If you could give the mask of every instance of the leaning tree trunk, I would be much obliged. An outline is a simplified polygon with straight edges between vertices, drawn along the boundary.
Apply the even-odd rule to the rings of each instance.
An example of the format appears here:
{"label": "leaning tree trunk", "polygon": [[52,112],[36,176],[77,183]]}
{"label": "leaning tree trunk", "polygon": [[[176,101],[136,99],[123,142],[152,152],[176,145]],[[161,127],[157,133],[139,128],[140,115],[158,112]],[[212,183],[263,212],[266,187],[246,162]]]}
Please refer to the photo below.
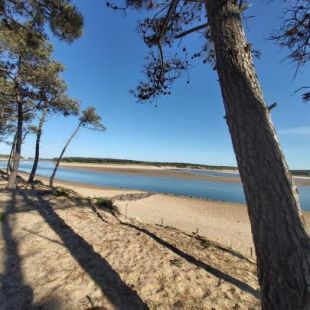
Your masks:
{"label": "leaning tree trunk", "polygon": [[40,153],[40,142],[42,133],[42,129],[47,113],[47,108],[46,108],[42,111],[42,115],[40,119],[37,133],[36,140],[36,144],[34,161],[33,165],[28,181],[28,183],[32,183],[34,182],[34,178],[36,174],[36,170],[37,170]]}
{"label": "leaning tree trunk", "polygon": [[262,309],[310,309],[310,238],[301,213],[297,189],[294,184],[286,162],[280,148],[278,140],[269,115],[255,70],[251,55],[250,46],[246,40],[239,12],[239,7],[234,0],[207,0],[206,5],[211,34],[216,56],[216,64],[226,113],[225,117],[229,128],[241,178],[243,184],[257,257],[258,278],[261,289]]}
{"label": "leaning tree trunk", "polygon": [[65,145],[57,161],[50,179],[49,184],[50,187],[53,187],[53,182],[59,165],[66,150],[68,146],[74,137],[77,133],[82,124],[81,122],[80,122],[75,130]]}
{"label": "leaning tree trunk", "polygon": [[13,159],[12,169],[10,174],[7,186],[8,189],[12,189],[15,188],[15,184],[18,171],[21,152],[22,141],[23,139],[22,135],[23,129],[23,105],[21,101],[22,100],[18,100],[17,105],[18,119],[17,123],[16,140],[16,144]]}
{"label": "leaning tree trunk", "polygon": [[16,136],[17,136],[15,132],[14,138],[13,140],[11,149],[7,164],[7,174],[9,174],[11,172],[12,168],[11,163],[13,155],[15,151],[16,143]]}

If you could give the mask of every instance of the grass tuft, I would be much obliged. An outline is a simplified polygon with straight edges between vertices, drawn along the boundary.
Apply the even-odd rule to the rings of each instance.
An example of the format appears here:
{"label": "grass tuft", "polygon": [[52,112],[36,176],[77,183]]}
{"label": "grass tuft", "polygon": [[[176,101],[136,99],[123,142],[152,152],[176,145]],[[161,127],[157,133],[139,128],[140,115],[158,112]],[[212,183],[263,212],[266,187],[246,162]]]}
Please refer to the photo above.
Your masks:
{"label": "grass tuft", "polygon": [[0,222],[3,222],[5,218],[5,214],[4,213],[0,213]]}
{"label": "grass tuft", "polygon": [[95,203],[97,207],[102,209],[106,209],[115,214],[120,214],[120,213],[117,206],[112,203],[114,202],[110,199],[101,197],[97,197],[96,199],[95,197]]}
{"label": "grass tuft", "polygon": [[38,185],[42,185],[43,187],[44,183],[40,180],[35,180],[34,179],[33,184]]}
{"label": "grass tuft", "polygon": [[69,196],[72,192],[71,190],[63,187],[58,186],[60,187],[57,187],[53,188],[53,194],[57,196]]}

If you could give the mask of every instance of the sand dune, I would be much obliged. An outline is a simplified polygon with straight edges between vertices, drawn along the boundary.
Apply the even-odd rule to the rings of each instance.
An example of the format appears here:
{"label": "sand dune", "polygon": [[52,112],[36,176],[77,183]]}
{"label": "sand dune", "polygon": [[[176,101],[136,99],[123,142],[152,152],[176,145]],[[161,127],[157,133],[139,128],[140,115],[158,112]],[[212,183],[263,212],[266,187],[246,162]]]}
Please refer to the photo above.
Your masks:
{"label": "sand dune", "polygon": [[117,218],[107,212],[97,208],[86,199],[75,194],[67,196],[56,196],[47,187],[36,185],[32,190],[21,182],[17,190],[9,191],[3,190],[4,181],[0,183],[1,190],[0,205],[2,234],[0,241],[0,268],[2,288],[0,294],[1,309],[98,309],[259,309],[258,288],[254,263],[239,253],[203,238],[198,238],[184,233],[176,229],[141,223],[121,216]]}

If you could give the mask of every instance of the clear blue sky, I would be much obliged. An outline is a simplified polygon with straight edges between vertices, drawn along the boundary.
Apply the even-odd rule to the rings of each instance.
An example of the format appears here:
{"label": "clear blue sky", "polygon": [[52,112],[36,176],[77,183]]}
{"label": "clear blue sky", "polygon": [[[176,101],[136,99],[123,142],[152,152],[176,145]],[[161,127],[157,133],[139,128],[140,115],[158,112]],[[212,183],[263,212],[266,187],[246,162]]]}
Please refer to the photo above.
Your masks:
{"label": "clear blue sky", "polygon": [[[75,2],[85,19],[85,27],[83,37],[70,45],[53,39],[55,46],[55,58],[63,62],[67,70],[63,76],[68,83],[70,95],[81,100],[83,107],[94,105],[98,110],[108,130],[103,134],[82,129],[67,151],[66,156],[88,156],[160,161],[173,161],[223,165],[235,165],[235,158],[224,116],[223,105],[216,74],[210,67],[198,61],[194,63],[195,67],[190,72],[191,82],[188,86],[182,78],[175,86],[171,96],[160,98],[156,107],[152,104],[138,104],[129,92],[143,76],[141,72],[147,51],[140,37],[135,31],[138,14],[130,10],[126,18],[122,13],[112,11],[106,8],[104,0],[76,0]],[[294,66],[289,62],[282,61],[287,53],[267,39],[271,32],[279,23],[282,10],[280,1],[271,2],[256,0],[246,15],[256,15],[247,21],[246,28],[249,41],[263,53],[261,59],[256,61],[257,69],[267,103],[279,102],[279,106],[271,113],[283,149],[290,167],[295,169],[310,168],[310,105],[302,102],[300,95],[292,95],[297,88],[309,84],[310,78],[310,66],[304,67],[297,77],[293,80]],[[41,148],[42,157],[54,157],[58,155],[63,145],[77,123],[76,119],[53,116],[46,125]],[[28,157],[34,154],[34,137],[29,137],[23,148],[23,155]],[[193,36],[186,39],[188,46],[199,48],[202,42],[200,36]]]}

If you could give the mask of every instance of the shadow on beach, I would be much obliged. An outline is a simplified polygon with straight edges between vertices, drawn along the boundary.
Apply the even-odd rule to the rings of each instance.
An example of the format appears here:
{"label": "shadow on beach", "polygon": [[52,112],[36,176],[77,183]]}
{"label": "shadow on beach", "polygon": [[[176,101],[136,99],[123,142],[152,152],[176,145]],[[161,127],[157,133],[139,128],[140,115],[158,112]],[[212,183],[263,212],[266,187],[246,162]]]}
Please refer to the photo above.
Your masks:
{"label": "shadow on beach", "polygon": [[33,297],[33,292],[32,288],[24,283],[21,267],[21,259],[18,253],[18,244],[13,235],[13,221],[12,217],[16,210],[16,192],[12,190],[10,201],[5,205],[5,209],[2,215],[1,227],[1,231],[4,242],[4,252],[5,258],[4,269],[4,273],[1,277],[0,281],[1,285],[0,299],[1,309],[32,309]]}
{"label": "shadow on beach", "polygon": [[[74,195],[70,195],[65,198],[70,200],[70,204],[63,204],[59,201],[56,206],[54,201],[55,195],[50,196],[52,190],[40,187],[24,190],[21,186],[18,190],[5,191],[9,196],[4,215],[5,219],[2,224],[2,232],[5,243],[5,274],[0,276],[2,286],[10,289],[0,291],[0,303],[6,306],[2,309],[44,309],[44,304],[33,305],[33,289],[24,282],[21,267],[21,260],[18,254],[18,245],[12,234],[12,226],[13,220],[9,218],[16,213],[23,212],[36,211],[59,237],[61,242],[44,236],[31,229],[22,229],[28,233],[34,234],[65,247],[80,266],[91,278],[114,308],[119,309],[150,309],[136,292],[123,281],[120,276],[103,257],[99,254],[57,214],[55,210],[74,207],[88,206],[102,222],[110,225],[112,217],[105,217],[106,210],[99,211],[88,199]],[[222,279],[243,291],[259,299],[259,292],[245,282],[195,257],[143,227],[139,227],[138,224],[125,222],[114,216],[116,220],[114,224],[127,229],[133,229],[142,233],[189,263],[209,273],[219,279],[219,285]],[[211,245],[222,251],[242,259],[248,260],[240,254],[203,239],[207,246]],[[57,309],[57,300],[54,301],[55,307],[50,307],[52,300],[48,304],[50,309]],[[15,298],[14,305],[18,303],[18,307],[12,307],[11,301]]]}
{"label": "shadow on beach", "polygon": [[122,226],[123,225],[134,229],[145,234],[154,240],[161,245],[165,247],[190,263],[198,267],[203,269],[214,276],[221,280],[225,280],[225,281],[230,283],[242,290],[252,295],[259,300],[259,292],[246,283],[241,281],[234,277],[221,271],[221,270],[215,268],[205,263],[186,253],[180,249],[164,240],[160,238],[155,234],[151,232],[144,228],[141,228],[135,225],[130,223],[120,222]]}
{"label": "shadow on beach", "polygon": [[[18,189],[10,191],[6,190],[4,191],[10,194],[10,199],[7,204],[2,225],[2,232],[5,243],[5,274],[1,276],[1,283],[3,288],[0,294],[1,309],[14,309],[18,310],[35,309],[44,309],[43,305],[33,305],[33,289],[25,284],[22,276],[21,265],[21,260],[18,254],[18,246],[12,235],[11,219],[8,218],[15,213],[36,210],[60,238],[63,246],[65,246],[80,266],[93,280],[100,288],[103,294],[116,309],[149,309],[136,292],[124,283],[116,271],[111,267],[107,261],[94,251],[93,247],[90,245],[69,226],[64,221],[53,209],[46,197],[43,191]],[[16,207],[18,198],[26,206],[20,209]],[[36,232],[24,230],[31,234]],[[48,309],[58,309],[52,307]]]}
{"label": "shadow on beach", "polygon": [[37,201],[33,201],[31,196],[27,196],[27,191],[22,191],[21,193],[27,205],[28,204],[32,204],[46,222],[62,240],[63,244],[83,269],[94,281],[100,288],[104,296],[109,300],[112,305],[118,309],[148,309],[147,305],[142,300],[137,294],[137,293],[124,283],[118,274],[113,269],[106,260],[102,258],[99,254],[94,251],[92,246],[90,245],[69,226],[65,222],[53,209],[47,199],[40,195],[36,196]]}
{"label": "shadow on beach", "polygon": [[[216,277],[220,280],[224,280],[232,284],[242,290],[250,294],[259,300],[259,291],[255,289],[246,283],[218,269],[213,267],[206,263],[199,260],[166,241],[162,239],[152,232],[144,228],[138,226],[131,223],[125,222],[121,220],[113,213],[115,219],[117,220],[120,225],[125,226],[138,231],[146,235],[151,238],[159,244],[163,246],[188,262],[198,267],[203,269],[209,273]],[[213,246],[219,250],[227,253],[240,259],[246,260],[248,263],[252,264],[254,263],[244,256],[230,249],[227,249],[217,244],[213,244],[212,242],[208,242]],[[95,213],[103,222],[108,223],[103,217],[97,210],[95,206],[90,203],[90,207]],[[110,211],[105,211],[111,213]]]}

